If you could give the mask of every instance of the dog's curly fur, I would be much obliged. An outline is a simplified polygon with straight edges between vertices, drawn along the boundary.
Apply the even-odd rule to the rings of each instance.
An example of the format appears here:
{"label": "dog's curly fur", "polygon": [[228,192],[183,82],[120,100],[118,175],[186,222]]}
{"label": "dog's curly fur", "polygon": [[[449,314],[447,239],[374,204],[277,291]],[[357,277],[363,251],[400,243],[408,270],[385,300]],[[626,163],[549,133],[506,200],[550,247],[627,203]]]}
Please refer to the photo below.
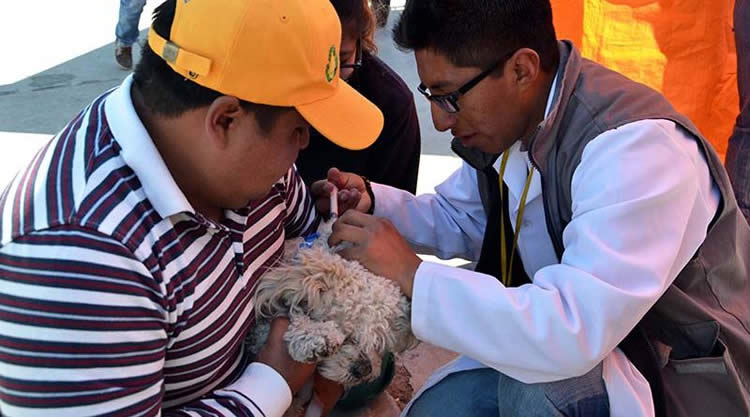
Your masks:
{"label": "dog's curly fur", "polygon": [[300,247],[303,239],[291,239],[285,245],[285,254],[280,264],[265,273],[258,284],[255,302],[257,321],[252,338],[254,345],[250,351],[259,351],[267,337],[270,319],[284,315],[290,318],[290,325],[284,336],[291,357],[300,362],[317,363],[318,372],[324,377],[341,384],[346,388],[373,380],[379,375],[382,357],[385,352],[401,352],[417,343],[410,326],[410,302],[395,283],[372,273],[357,262],[345,260],[326,244],[332,225],[324,222],[319,229],[320,237],[313,242],[311,247]]}

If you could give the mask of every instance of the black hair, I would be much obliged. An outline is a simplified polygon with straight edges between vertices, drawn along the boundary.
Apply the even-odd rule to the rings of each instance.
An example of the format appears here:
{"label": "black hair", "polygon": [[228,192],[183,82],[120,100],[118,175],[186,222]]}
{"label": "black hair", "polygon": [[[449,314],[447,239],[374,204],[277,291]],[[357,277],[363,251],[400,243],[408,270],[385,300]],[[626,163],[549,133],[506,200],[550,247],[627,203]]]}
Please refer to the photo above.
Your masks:
{"label": "black hair", "polygon": [[374,39],[376,21],[368,0],[330,0],[336,11],[342,26],[347,24],[354,23],[364,49],[371,54],[376,54],[377,48]]}
{"label": "black hair", "polygon": [[407,0],[404,11],[393,30],[394,41],[402,50],[413,50],[430,49],[445,56],[453,64],[460,67],[471,67],[488,68],[503,57],[521,48],[531,48],[539,54],[543,71],[554,72],[559,62],[559,52],[552,17],[550,0]]}
{"label": "black hair", "polygon": [[[224,94],[198,84],[188,79],[176,72],[146,44],[142,50],[141,58],[134,71],[134,84],[142,96],[144,103],[152,113],[158,116],[170,118],[178,117],[187,111],[208,106],[216,99]],[[239,99],[243,109],[254,114],[260,128],[263,132],[269,132],[280,115],[292,108],[253,103]],[[170,38],[171,29],[175,14],[176,0],[167,0],[155,9],[152,22],[153,29],[161,36],[166,39]]]}

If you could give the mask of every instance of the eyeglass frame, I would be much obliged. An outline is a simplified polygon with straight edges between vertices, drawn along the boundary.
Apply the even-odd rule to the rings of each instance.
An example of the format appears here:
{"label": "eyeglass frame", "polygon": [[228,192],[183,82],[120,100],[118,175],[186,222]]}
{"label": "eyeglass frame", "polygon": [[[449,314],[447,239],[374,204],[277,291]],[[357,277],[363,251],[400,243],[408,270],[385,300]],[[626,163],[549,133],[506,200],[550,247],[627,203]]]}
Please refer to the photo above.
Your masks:
{"label": "eyeglass frame", "polygon": [[464,95],[495,70],[516,52],[515,50],[506,55],[502,58],[454,91],[446,94],[438,95],[431,95],[424,83],[420,83],[417,89],[427,100],[434,103],[444,111],[450,114],[455,114],[460,111],[460,107],[458,103],[459,98]]}
{"label": "eyeglass frame", "polygon": [[361,69],[363,56],[361,44],[361,38],[358,38],[356,42],[355,49],[355,58],[354,62],[350,64],[348,63],[342,63],[340,66],[340,70],[348,69],[350,68],[355,71],[360,68]]}

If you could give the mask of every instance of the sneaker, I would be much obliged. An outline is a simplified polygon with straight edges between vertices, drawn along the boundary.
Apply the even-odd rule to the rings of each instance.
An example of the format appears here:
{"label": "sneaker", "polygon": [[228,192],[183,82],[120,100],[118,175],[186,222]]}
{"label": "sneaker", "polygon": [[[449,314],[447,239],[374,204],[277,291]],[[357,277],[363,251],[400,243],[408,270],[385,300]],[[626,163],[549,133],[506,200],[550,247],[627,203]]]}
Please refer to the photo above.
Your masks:
{"label": "sneaker", "polygon": [[133,65],[132,54],[132,46],[124,46],[119,44],[119,42],[115,42],[115,59],[122,69],[127,70],[131,70]]}
{"label": "sneaker", "polygon": [[371,6],[373,10],[376,20],[376,25],[381,28],[386,26],[390,9],[390,0],[371,0]]}

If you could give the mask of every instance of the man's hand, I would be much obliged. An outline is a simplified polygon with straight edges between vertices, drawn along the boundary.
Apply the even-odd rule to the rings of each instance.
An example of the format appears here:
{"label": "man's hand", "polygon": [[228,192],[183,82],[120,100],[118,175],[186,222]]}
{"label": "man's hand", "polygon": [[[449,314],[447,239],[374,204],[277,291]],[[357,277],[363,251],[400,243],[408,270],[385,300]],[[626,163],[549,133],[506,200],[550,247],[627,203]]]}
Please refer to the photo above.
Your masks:
{"label": "man's hand", "polygon": [[342,385],[327,379],[316,373],[314,378],[313,389],[313,397],[306,410],[305,417],[316,417],[328,415],[332,410],[337,402],[341,397],[344,390]]}
{"label": "man's hand", "polygon": [[330,213],[330,203],[329,196],[333,192],[334,186],[339,189],[338,196],[339,216],[351,208],[361,212],[366,213],[371,206],[371,202],[366,190],[364,182],[361,176],[351,173],[345,173],[340,171],[336,168],[331,168],[328,172],[328,176],[326,180],[320,180],[313,183],[310,188],[312,197],[316,202],[316,207],[319,213]]}
{"label": "man's hand", "polygon": [[351,242],[353,247],[341,250],[339,253],[343,258],[356,260],[373,272],[397,283],[405,294],[411,298],[414,278],[421,261],[406,241],[388,220],[376,217],[355,211],[347,211],[333,226],[333,232],[329,239],[329,245],[332,247],[342,242]]}
{"label": "man's hand", "polygon": [[268,365],[277,371],[287,382],[293,395],[313,376],[315,369],[315,364],[298,362],[291,358],[288,352],[288,348],[283,339],[283,337],[289,325],[289,318],[277,318],[272,321],[268,338],[264,346],[258,355],[256,361]]}

